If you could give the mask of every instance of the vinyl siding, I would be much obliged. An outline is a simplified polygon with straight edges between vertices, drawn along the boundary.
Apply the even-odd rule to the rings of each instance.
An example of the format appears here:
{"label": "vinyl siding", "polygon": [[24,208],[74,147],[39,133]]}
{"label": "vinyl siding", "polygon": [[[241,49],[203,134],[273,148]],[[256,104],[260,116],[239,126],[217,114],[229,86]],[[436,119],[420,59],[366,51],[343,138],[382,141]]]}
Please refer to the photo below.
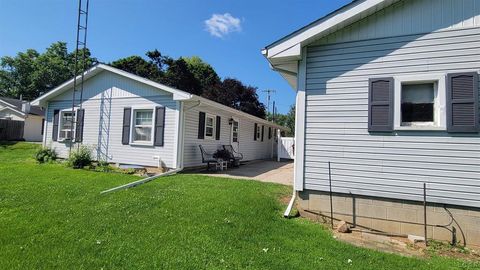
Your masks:
{"label": "vinyl siding", "polygon": [[341,29],[318,41],[318,44],[325,44],[345,42],[375,38],[408,35],[415,33],[427,33],[431,32],[480,26],[480,2],[477,0],[401,0],[385,8],[378,10],[377,12]]}
{"label": "vinyl siding", "polygon": [[[364,20],[372,23],[361,22],[346,29],[347,33],[337,33],[307,48],[305,146],[304,189],[328,191],[328,162],[331,161],[333,192],[339,192],[401,199],[422,200],[422,186],[425,181],[428,187],[428,201],[435,202],[480,207],[480,136],[476,134],[453,135],[443,131],[397,131],[391,134],[368,134],[368,78],[440,73],[444,74],[476,70],[480,70],[480,27],[480,1],[451,1],[423,0],[419,1],[402,1],[395,5],[399,10],[384,10]],[[375,38],[387,32],[378,30],[379,24],[398,19],[407,16],[400,23],[392,22],[395,27],[390,28],[397,37]],[[456,6],[449,12],[447,8],[453,2],[461,2],[462,9]],[[406,34],[426,30],[433,31],[427,34]],[[436,19],[432,12],[443,15]],[[411,21],[412,26],[403,26]]]}
{"label": "vinyl siding", "polygon": [[[208,152],[212,153],[222,148],[222,145],[231,144],[231,127],[228,122],[233,117],[239,121],[239,143],[238,147],[240,152],[244,155],[244,161],[271,158],[273,155],[272,151],[276,147],[273,134],[271,139],[268,139],[268,126],[265,125],[264,141],[262,143],[261,138],[254,142],[254,127],[255,121],[240,115],[233,114],[229,112],[220,110],[206,105],[195,106],[198,102],[186,102],[184,106],[185,114],[185,133],[184,156],[184,167],[201,166],[202,164],[201,154],[199,148],[199,144],[203,145]],[[213,115],[221,117],[221,123],[220,140],[210,139],[198,139],[198,131],[199,113],[201,111]]]}
{"label": "vinyl siding", "polygon": [[[95,157],[107,154],[109,162],[141,165],[148,166],[158,166],[158,161],[154,160],[154,156],[160,157],[163,166],[172,168],[176,166],[174,155],[177,142],[176,136],[177,124],[177,106],[171,94],[107,71],[103,71],[85,82],[84,89],[84,102],[82,106],[85,110],[83,144],[91,147]],[[163,147],[151,146],[122,145],[122,131],[123,111],[124,107],[143,107],[152,108],[156,106],[166,106],[165,125],[165,142]],[[61,157],[67,158],[69,149],[67,144],[60,142],[52,142],[53,111],[57,109],[64,109],[71,108],[71,91],[66,92],[48,103],[46,144],[54,147]],[[103,122],[100,116],[103,112]]]}

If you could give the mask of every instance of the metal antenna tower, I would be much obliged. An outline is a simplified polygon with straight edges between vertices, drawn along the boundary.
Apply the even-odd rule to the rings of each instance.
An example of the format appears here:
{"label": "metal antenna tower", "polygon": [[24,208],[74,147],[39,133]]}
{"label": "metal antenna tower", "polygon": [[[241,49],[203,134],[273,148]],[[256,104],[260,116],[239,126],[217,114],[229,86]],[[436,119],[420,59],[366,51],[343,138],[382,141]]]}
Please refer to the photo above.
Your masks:
{"label": "metal antenna tower", "polygon": [[270,102],[271,94],[275,93],[276,91],[277,90],[269,89],[267,90],[266,90],[261,91],[267,93],[267,113],[271,112],[270,111]]}
{"label": "metal antenna tower", "polygon": [[[72,152],[72,147],[76,139],[73,137],[74,131],[79,123],[77,123],[75,114],[76,98],[77,92],[79,92],[79,97],[78,108],[81,109],[83,101],[84,74],[86,67],[86,59],[87,37],[88,14],[89,8],[89,0],[78,0],[78,17],[77,22],[76,45],[75,55],[74,70],[74,82],[72,98],[71,124],[70,137],[70,147],[69,151]],[[77,74],[81,72],[80,80],[77,80]],[[79,50],[83,51],[81,57],[80,55]],[[78,148],[80,145],[78,143]]]}

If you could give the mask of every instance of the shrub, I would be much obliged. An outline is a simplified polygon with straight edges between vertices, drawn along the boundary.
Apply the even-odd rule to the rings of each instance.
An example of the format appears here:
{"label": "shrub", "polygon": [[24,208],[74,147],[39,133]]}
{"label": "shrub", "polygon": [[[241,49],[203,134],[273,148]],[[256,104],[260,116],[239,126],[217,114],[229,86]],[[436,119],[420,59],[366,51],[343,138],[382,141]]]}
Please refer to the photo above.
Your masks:
{"label": "shrub", "polygon": [[54,149],[46,147],[43,147],[37,151],[35,155],[35,159],[40,163],[47,163],[55,161],[57,157],[57,155]]}
{"label": "shrub", "polygon": [[70,154],[67,164],[67,166],[72,167],[76,169],[80,168],[84,168],[85,166],[89,166],[91,165],[93,160],[92,156],[91,151],[87,146],[81,145],[78,149]]}

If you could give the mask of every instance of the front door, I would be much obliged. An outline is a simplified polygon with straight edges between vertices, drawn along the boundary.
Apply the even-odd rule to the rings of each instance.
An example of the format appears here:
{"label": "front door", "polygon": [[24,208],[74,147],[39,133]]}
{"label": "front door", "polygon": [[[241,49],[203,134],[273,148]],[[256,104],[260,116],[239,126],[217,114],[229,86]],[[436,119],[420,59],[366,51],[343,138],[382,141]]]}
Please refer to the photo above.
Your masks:
{"label": "front door", "polygon": [[231,144],[235,151],[238,152],[239,152],[239,123],[237,120],[233,120],[231,127],[231,137],[230,135],[231,140]]}

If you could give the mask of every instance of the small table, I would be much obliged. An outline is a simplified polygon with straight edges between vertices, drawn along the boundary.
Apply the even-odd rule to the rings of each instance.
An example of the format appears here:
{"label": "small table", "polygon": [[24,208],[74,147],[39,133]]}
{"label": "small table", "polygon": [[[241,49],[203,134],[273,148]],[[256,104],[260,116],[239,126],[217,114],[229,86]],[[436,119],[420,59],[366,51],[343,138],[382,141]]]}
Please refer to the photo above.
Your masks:
{"label": "small table", "polygon": [[222,170],[220,171],[227,170],[228,163],[229,162],[222,159],[218,159],[216,165],[216,170]]}

